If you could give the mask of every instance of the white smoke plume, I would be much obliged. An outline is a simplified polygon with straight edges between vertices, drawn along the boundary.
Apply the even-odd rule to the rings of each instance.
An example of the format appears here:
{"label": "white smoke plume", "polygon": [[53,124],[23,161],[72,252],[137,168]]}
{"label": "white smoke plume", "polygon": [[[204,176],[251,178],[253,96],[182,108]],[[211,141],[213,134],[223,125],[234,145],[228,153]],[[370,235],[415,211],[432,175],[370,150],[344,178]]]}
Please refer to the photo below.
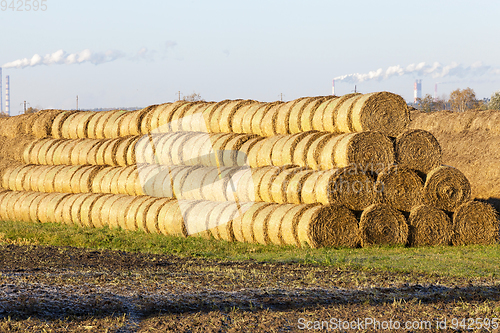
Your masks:
{"label": "white smoke plume", "polygon": [[375,71],[371,71],[363,74],[357,73],[336,77],[334,81],[343,81],[349,83],[358,83],[370,80],[384,80],[393,77],[406,75],[429,76],[436,78],[442,78],[452,76],[462,78],[469,76],[474,77],[490,74],[499,75],[500,73],[500,69],[485,65],[480,62],[476,62],[469,66],[465,66],[461,64],[454,62],[448,65],[443,65],[438,62],[431,64],[423,62],[416,64],[411,64],[405,67],[399,65],[388,67],[385,71],[381,68]]}
{"label": "white smoke plume", "polygon": [[63,50],[59,50],[51,54],[48,54],[43,57],[38,54],[36,54],[30,58],[19,59],[5,64],[1,67],[6,68],[21,68],[32,67],[42,65],[80,64],[88,62],[97,65],[115,60],[125,56],[124,52],[113,50],[109,50],[105,52],[94,52],[88,49],[86,49],[80,52],[69,54]]}

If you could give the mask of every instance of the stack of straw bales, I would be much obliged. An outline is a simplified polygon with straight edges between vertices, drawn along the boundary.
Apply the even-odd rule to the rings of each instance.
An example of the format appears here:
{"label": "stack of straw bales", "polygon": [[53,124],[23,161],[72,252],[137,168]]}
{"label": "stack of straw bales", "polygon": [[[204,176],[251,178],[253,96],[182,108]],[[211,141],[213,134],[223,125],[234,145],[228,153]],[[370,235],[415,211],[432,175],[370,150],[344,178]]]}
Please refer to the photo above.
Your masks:
{"label": "stack of straw bales", "polygon": [[185,237],[195,236],[263,244],[354,247],[381,244],[419,245],[491,243],[498,239],[498,223],[495,211],[487,204],[471,200],[471,187],[467,179],[458,169],[442,165],[442,150],[435,136],[424,130],[408,129],[409,111],[402,97],[386,92],[303,98],[288,102],[265,103],[249,100],[226,100],[216,103],[182,101],[151,106],[137,111],[109,111],[101,112],[49,110],[32,115],[0,119],[0,140],[5,147],[0,154],[0,220],[71,223],[88,227],[112,227]]}

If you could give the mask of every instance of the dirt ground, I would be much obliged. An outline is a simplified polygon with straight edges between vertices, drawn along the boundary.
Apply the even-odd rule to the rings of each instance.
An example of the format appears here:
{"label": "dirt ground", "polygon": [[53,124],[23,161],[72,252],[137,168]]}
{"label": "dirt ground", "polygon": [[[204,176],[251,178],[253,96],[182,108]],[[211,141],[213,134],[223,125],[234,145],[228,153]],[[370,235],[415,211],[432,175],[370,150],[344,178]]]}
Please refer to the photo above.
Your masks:
{"label": "dirt ground", "polygon": [[296,332],[320,330],[370,332],[386,330],[414,332],[435,331],[444,332],[473,331],[498,332],[500,313],[500,278],[471,279],[412,273],[398,273],[295,264],[280,264],[250,261],[242,262],[220,261],[162,255],[128,253],[116,251],[95,251],[84,249],[34,246],[0,245],[0,332]]}

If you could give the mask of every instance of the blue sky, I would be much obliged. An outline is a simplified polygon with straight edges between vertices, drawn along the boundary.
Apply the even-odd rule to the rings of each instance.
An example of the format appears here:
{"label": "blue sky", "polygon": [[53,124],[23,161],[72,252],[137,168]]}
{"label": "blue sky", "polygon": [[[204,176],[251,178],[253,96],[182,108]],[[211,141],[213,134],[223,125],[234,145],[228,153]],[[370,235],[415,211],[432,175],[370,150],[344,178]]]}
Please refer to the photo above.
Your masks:
{"label": "blue sky", "polygon": [[[488,97],[500,88],[500,19],[500,1],[325,1],[321,0],[299,1],[194,1],[76,1],[46,0],[47,11],[0,11],[0,65],[4,65],[3,76],[10,75],[12,114],[20,113],[24,99],[33,107],[73,109],[78,94],[81,108],[144,106],[176,100],[178,91],[185,95],[197,92],[205,99],[215,101],[240,98],[270,101],[279,99],[281,93],[285,99],[331,94],[332,79],[355,73],[368,74],[336,81],[336,95],[350,93],[356,85],[359,92],[390,91],[400,94],[408,101],[413,100],[413,82],[422,78],[423,93],[434,94],[434,84],[438,83],[438,95],[447,94],[454,89],[472,87],[479,98]],[[376,78],[360,81],[360,77],[367,78],[369,72],[380,70]],[[411,69],[411,64],[421,64],[421,70]],[[387,75],[390,68],[394,75]]]}

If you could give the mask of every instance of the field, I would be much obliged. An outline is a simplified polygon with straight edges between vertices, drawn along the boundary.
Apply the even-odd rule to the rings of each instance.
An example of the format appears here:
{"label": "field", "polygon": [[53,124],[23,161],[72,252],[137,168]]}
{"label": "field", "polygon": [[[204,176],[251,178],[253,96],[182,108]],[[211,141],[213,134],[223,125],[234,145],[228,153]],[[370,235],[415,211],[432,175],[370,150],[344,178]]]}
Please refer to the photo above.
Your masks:
{"label": "field", "polygon": [[[284,103],[265,103],[241,100],[203,103],[178,102],[152,106],[139,111],[79,112],[52,110],[0,120],[0,221],[0,332],[286,332],[317,331],[475,331],[498,332],[500,324],[500,254],[498,214],[488,203],[499,201],[496,150],[487,146],[498,141],[494,112],[438,115],[410,114],[403,98],[387,92],[304,98]],[[435,123],[443,115],[454,130]],[[486,167],[479,169],[474,160],[481,160]]]}
{"label": "field", "polygon": [[[457,331],[434,329],[437,321],[447,320],[447,325],[451,328],[453,318],[500,318],[500,277],[498,270],[500,259],[500,246],[434,247],[411,248],[397,247],[376,247],[369,249],[306,249],[233,243],[195,238],[180,238],[109,229],[82,229],[54,224],[33,224],[14,222],[1,225],[0,265],[1,269],[0,330],[8,332],[34,331],[39,332],[207,332],[298,332],[309,322],[311,328],[316,321],[356,320],[370,318],[380,321],[407,323],[423,327],[431,321],[434,331]],[[374,331],[373,327],[364,327],[361,332]]]}

